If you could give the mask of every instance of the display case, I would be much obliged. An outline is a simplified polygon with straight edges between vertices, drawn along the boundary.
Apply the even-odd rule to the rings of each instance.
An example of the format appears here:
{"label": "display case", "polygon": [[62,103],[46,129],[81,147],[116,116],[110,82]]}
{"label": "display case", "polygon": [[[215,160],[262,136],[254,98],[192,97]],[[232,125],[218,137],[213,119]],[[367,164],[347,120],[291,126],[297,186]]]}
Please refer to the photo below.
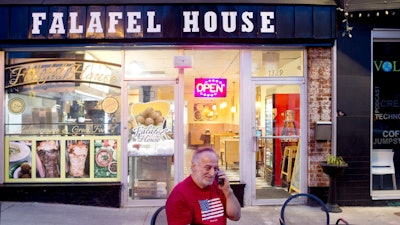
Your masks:
{"label": "display case", "polygon": [[172,176],[171,175],[172,155],[157,155],[153,156],[129,156],[130,172],[130,179],[131,199],[154,199],[167,198],[170,192],[173,182]]}

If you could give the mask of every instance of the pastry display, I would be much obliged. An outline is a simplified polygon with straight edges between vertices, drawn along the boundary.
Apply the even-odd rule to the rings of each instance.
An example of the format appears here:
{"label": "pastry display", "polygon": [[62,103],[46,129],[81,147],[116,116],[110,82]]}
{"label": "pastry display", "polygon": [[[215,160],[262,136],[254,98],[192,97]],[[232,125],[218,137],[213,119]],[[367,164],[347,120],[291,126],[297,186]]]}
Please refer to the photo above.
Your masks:
{"label": "pastry display", "polygon": [[131,112],[132,112],[136,122],[137,127],[138,126],[151,126],[149,125],[157,126],[161,126],[164,124],[165,118],[167,115],[170,109],[170,105],[168,102],[164,101],[151,101],[153,102],[141,103],[137,103],[133,104]]}

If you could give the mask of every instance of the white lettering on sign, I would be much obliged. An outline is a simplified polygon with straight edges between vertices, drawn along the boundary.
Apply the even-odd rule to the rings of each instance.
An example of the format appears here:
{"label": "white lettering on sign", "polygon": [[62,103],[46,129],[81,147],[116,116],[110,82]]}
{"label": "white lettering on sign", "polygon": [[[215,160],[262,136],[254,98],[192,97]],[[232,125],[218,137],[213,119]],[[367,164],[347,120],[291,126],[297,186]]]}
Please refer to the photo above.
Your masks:
{"label": "white lettering on sign", "polygon": [[[221,30],[226,33],[233,33],[239,31],[246,33],[254,32],[256,28],[254,23],[258,18],[260,21],[259,33],[275,33],[275,26],[273,22],[275,16],[273,11],[260,11],[257,19],[254,12],[245,11],[240,14],[236,11],[223,11],[219,14],[213,11],[206,11],[201,18],[200,11],[182,11],[183,20],[182,29],[184,33],[197,33],[203,30],[208,33],[216,32],[219,28],[219,24],[221,24]],[[88,24],[86,29],[88,33],[104,33],[104,26],[108,27],[107,33],[116,33],[118,24],[126,24],[126,33],[140,33],[145,29],[149,33],[158,33],[162,32],[162,24],[156,22],[156,11],[149,11],[145,12],[147,19],[147,24],[144,24],[145,28],[141,26],[140,20],[142,20],[142,12],[138,11],[130,12],[126,12],[125,18],[123,12],[108,12],[107,16],[108,18],[107,23],[101,20],[107,20],[102,16],[101,12],[91,11],[88,18]],[[80,22],[84,24],[79,24],[79,12],[68,12],[68,21],[66,21],[66,16],[64,12],[54,12],[47,18],[46,12],[32,12],[32,29],[31,33],[34,35],[40,35],[44,21],[48,20],[52,21],[48,29],[48,34],[66,34],[67,30],[71,34],[83,34],[85,22]]]}
{"label": "white lettering on sign", "polygon": [[90,21],[87,30],[90,33],[101,33],[103,32],[103,28],[101,22],[101,12],[90,12]]}
{"label": "white lettering on sign", "polygon": [[45,20],[46,20],[46,13],[32,13],[33,23],[32,30],[32,34],[40,34],[40,29],[38,28],[42,25],[42,21]]}
{"label": "white lettering on sign", "polygon": [[109,22],[110,20],[108,32],[111,33],[116,33],[116,25],[118,25],[120,19],[121,21],[122,17],[122,12],[109,12]]}
{"label": "white lettering on sign", "polygon": [[[184,19],[184,23],[183,32],[199,32],[199,25],[198,23],[199,13],[198,11],[192,12],[188,11],[184,11],[183,13]],[[210,25],[210,21],[208,21],[206,23],[208,27]],[[206,12],[205,18],[207,18],[211,15],[207,15],[207,13]]]}
{"label": "white lettering on sign", "polygon": [[58,12],[54,12],[53,15],[53,20],[50,28],[49,31],[50,34],[57,34],[57,33],[61,34],[65,34],[65,29],[63,21],[63,13]]}
{"label": "white lettering on sign", "polygon": [[382,136],[385,137],[399,137],[400,131],[398,130],[385,130],[382,132]]}
{"label": "white lettering on sign", "polygon": [[[90,12],[89,24],[86,30],[90,33],[103,33],[103,27],[101,19],[101,12]],[[52,14],[53,20],[51,27],[50,25],[49,34],[64,34],[66,33],[63,22],[64,13],[60,12],[57,12]],[[137,21],[141,19],[141,12],[127,12],[127,33],[138,33],[142,31],[140,26]],[[74,34],[83,34],[84,29],[82,24],[78,24],[78,16],[79,16],[77,12],[69,12],[70,23],[69,23],[69,33]],[[40,28],[43,24],[43,21],[47,20],[46,13],[43,12],[37,13],[32,13],[33,22],[32,29],[32,34],[40,34]],[[108,33],[116,33],[116,27],[123,18],[123,12],[108,12],[109,22],[109,26]],[[157,24],[155,21],[156,14],[154,10],[147,12],[148,20],[147,32],[154,33],[161,32],[162,29],[161,24]]]}
{"label": "white lettering on sign", "polygon": [[235,31],[236,29],[236,22],[237,12],[232,11],[230,12],[223,12],[221,13],[222,17],[222,22],[223,30],[228,33],[231,33]]}
{"label": "white lettering on sign", "polygon": [[138,20],[142,19],[141,18],[141,13],[139,12],[128,12],[127,14],[128,20],[127,33],[137,33],[141,32],[141,27],[142,26],[138,25]]}
{"label": "white lettering on sign", "polygon": [[81,25],[77,26],[77,21],[78,13],[76,12],[70,12],[69,17],[70,15],[70,26],[69,33],[74,34],[78,34],[83,33],[83,25]]}
{"label": "white lettering on sign", "polygon": [[216,31],[218,26],[217,25],[217,14],[214,12],[206,12],[204,16],[204,27],[206,31],[211,33]]}
{"label": "white lettering on sign", "polygon": [[260,12],[261,20],[261,33],[273,33],[275,31],[274,26],[275,25],[271,25],[271,20],[274,19],[274,12]]}
{"label": "white lettering on sign", "polygon": [[[200,32],[199,23],[200,16],[199,11],[183,11],[183,32],[187,33],[194,32]],[[222,30],[227,33],[231,33],[236,31],[237,27],[236,21],[237,21],[238,12],[234,11],[221,11],[222,25]],[[261,23],[260,32],[263,33],[275,33],[275,26],[272,24],[272,20],[274,20],[274,12],[264,12],[260,12]],[[209,11],[204,14],[204,30],[208,32],[214,32],[219,28],[217,27],[218,21],[218,17],[216,13],[212,11]],[[240,16],[242,22],[241,25],[241,32],[254,32],[254,13],[245,11]]]}
{"label": "white lettering on sign", "polygon": [[154,11],[151,11],[147,12],[148,19],[148,23],[147,32],[152,33],[156,33],[161,32],[161,25],[159,24],[155,24],[155,18],[154,20],[155,14],[155,12]]}
{"label": "white lettering on sign", "polygon": [[243,23],[241,27],[241,31],[244,32],[248,32],[248,33],[253,31],[254,29],[254,25],[251,20],[252,18],[253,20],[253,16],[254,16],[252,12],[244,12],[242,15],[242,19]]}

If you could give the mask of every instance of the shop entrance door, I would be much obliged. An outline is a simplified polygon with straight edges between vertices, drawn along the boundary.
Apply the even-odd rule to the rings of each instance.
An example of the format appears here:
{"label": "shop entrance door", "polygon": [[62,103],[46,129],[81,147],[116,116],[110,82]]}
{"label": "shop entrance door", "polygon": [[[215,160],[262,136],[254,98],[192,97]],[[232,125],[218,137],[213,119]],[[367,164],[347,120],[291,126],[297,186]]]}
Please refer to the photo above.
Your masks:
{"label": "shop entrance door", "polygon": [[253,184],[253,193],[252,193],[254,204],[264,204],[279,203],[286,199],[295,193],[300,192],[300,180],[301,176],[300,165],[300,157],[301,153],[300,142],[301,131],[302,125],[301,121],[302,109],[302,85],[290,82],[284,83],[274,84],[268,82],[264,83],[255,83],[255,115],[256,127],[254,157],[255,166],[256,170]]}
{"label": "shop entrance door", "polygon": [[176,80],[171,81],[129,81],[123,86],[125,88],[122,101],[123,118],[128,118],[123,130],[123,146],[127,146],[123,153],[124,166],[123,169],[124,200],[125,205],[160,205],[164,204],[174,184],[174,153],[176,153],[174,134],[175,128],[175,94]]}

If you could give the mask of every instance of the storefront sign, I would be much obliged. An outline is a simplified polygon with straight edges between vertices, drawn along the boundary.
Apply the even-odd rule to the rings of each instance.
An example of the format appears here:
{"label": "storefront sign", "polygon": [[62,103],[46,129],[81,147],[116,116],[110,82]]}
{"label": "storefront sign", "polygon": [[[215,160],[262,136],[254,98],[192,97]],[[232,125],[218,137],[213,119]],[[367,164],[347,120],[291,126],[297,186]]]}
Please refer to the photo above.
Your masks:
{"label": "storefront sign", "polygon": [[34,85],[41,86],[51,82],[85,82],[89,83],[102,84],[110,86],[120,87],[119,81],[120,74],[112,74],[112,73],[109,67],[120,67],[120,65],[94,61],[64,60],[49,60],[47,61],[41,61],[25,63],[7,66],[5,69],[6,73],[6,78],[5,89],[7,89],[9,93],[13,93],[20,92],[22,86],[27,85]]}
{"label": "storefront sign", "polygon": [[227,85],[227,79],[215,78],[195,78],[195,87],[194,96],[197,97],[209,97],[213,98],[214,97],[226,97]]}
{"label": "storefront sign", "polygon": [[[119,33],[136,34],[144,32],[144,29],[148,33],[161,33],[163,29],[163,25],[157,14],[163,12],[158,12],[154,10],[134,11],[129,11],[125,12],[119,11],[105,12],[93,10],[86,15],[86,23],[81,21],[80,17],[84,16],[75,11],[66,13],[62,12],[54,12],[48,15],[46,12],[32,12],[32,28],[31,33],[32,37],[45,35],[46,33],[51,35],[80,34],[86,33],[95,35],[97,34],[114,35]],[[195,10],[191,11],[181,11],[181,16],[184,18],[181,24],[182,32],[187,33],[197,33],[201,31],[207,33],[213,33],[218,30],[224,33],[231,33],[239,31],[245,33],[255,32],[266,33],[273,33],[275,30],[275,15],[274,11],[262,11],[258,13],[253,12],[223,11],[219,12],[215,11],[207,11],[200,15],[201,11]],[[255,21],[260,21],[259,27],[255,27]],[[125,29],[121,26],[117,26],[120,24],[126,24]],[[48,24],[47,30],[42,27]],[[143,24],[143,20],[148,22]]]}
{"label": "storefront sign", "polygon": [[0,40],[65,39],[135,39],[158,38],[265,38],[269,39],[284,38],[336,39],[335,20],[336,11],[334,6],[277,5],[175,5],[166,5],[127,5],[59,6],[40,6],[0,7]]}

